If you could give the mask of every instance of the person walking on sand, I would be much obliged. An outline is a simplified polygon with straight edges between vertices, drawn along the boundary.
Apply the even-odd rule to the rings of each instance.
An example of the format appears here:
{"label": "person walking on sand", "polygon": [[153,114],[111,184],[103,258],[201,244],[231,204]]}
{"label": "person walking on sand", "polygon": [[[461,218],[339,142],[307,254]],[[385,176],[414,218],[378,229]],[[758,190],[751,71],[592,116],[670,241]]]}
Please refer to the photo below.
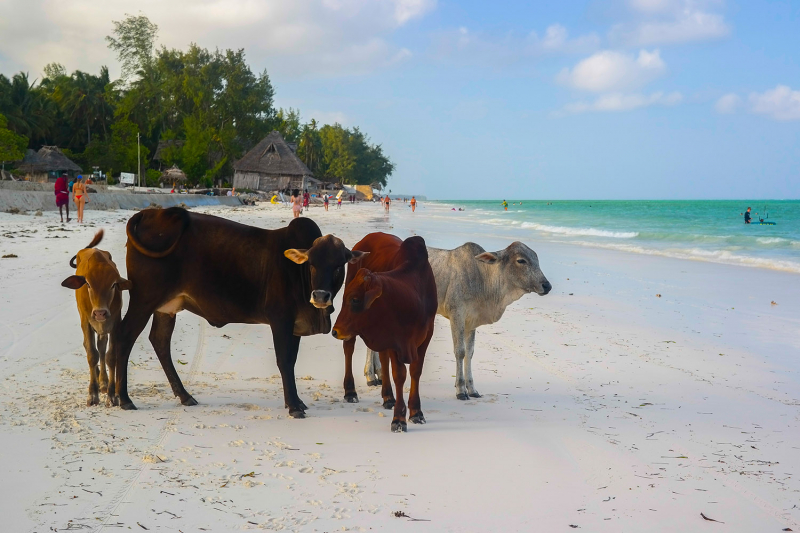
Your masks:
{"label": "person walking on sand", "polygon": [[501,205],[503,206],[505,211],[509,210],[508,209],[508,204],[506,200],[504,199]]}
{"label": "person walking on sand", "polygon": [[342,195],[338,195],[340,196],[337,196],[337,209],[340,209],[342,204]]}
{"label": "person walking on sand", "polygon": [[390,205],[391,201],[389,195],[386,195],[384,199],[384,203],[385,211],[388,213],[390,209]]}
{"label": "person walking on sand", "polygon": [[87,193],[86,191],[86,187],[83,181],[83,176],[78,175],[72,189],[72,195],[77,211],[77,223],[83,223],[83,216]]}
{"label": "person walking on sand", "polygon": [[412,210],[412,212],[415,212],[415,210],[417,202],[415,198],[415,196],[412,196],[410,203]]}
{"label": "person walking on sand", "polygon": [[69,217],[69,191],[67,181],[67,174],[63,174],[56,180],[54,189],[56,205],[58,207],[61,218],[61,222],[64,223],[64,218],[62,208],[66,209],[67,223],[71,220]]}
{"label": "person walking on sand", "polygon": [[309,207],[310,197],[307,188],[304,192],[303,197],[302,204],[305,211],[307,212]]}
{"label": "person walking on sand", "polygon": [[328,211],[329,207],[329,200],[330,198],[326,191],[323,196],[324,207],[325,211]]}
{"label": "person walking on sand", "polygon": [[301,215],[302,209],[302,199],[297,189],[293,190],[290,202],[292,207],[293,217],[297,218]]}

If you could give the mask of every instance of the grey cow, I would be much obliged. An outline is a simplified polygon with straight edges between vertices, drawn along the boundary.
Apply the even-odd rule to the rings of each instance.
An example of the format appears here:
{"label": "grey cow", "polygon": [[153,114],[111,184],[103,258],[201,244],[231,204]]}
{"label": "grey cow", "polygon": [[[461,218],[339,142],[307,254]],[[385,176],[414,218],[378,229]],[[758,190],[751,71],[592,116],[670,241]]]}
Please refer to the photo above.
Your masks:
{"label": "grey cow", "polygon": [[[479,245],[469,242],[453,250],[446,250],[428,247],[428,252],[437,287],[438,305],[437,313],[450,320],[456,360],[456,398],[463,400],[480,395],[474,386],[471,363],[474,349],[475,331],[479,326],[496,322],[501,318],[507,306],[528,293],[534,292],[542,296],[548,294],[552,287],[540,269],[537,254],[522,242],[514,242],[505,249],[495,252],[487,252]],[[377,352],[367,350],[365,373],[369,385],[381,384],[381,367]]]}

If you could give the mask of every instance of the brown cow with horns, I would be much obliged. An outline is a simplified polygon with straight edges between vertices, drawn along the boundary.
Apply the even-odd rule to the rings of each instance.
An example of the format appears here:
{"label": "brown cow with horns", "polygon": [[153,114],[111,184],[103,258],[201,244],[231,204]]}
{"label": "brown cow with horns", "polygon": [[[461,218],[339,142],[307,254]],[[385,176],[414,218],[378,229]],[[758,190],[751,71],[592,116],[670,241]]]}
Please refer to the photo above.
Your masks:
{"label": "brown cow with horns", "polygon": [[[406,407],[403,397],[403,388],[406,377],[405,363],[410,365],[411,383],[408,406],[410,411],[410,420],[414,423],[425,423],[419,395],[419,382],[427,349],[432,336],[437,305],[437,291],[424,240],[416,235],[403,241],[394,236],[380,232],[369,234],[353,247],[353,251],[369,252],[361,260],[349,266],[342,308],[332,332],[333,337],[343,340],[347,367],[351,365],[356,335],[360,336],[371,350],[380,352],[381,363],[385,365],[390,361],[397,394],[396,403],[387,379],[383,384],[382,393],[385,408],[395,407],[391,428],[395,432],[407,431]],[[345,382],[346,393],[356,395],[351,373],[349,382]]]}
{"label": "brown cow with horns", "polygon": [[136,409],[127,392],[127,365],[133,344],[152,315],[153,319],[150,340],[175,394],[184,405],[196,405],[196,401],[184,388],[171,359],[170,342],[175,325],[175,315],[184,309],[206,319],[212,326],[221,327],[229,323],[267,324],[271,326],[277,361],[283,382],[285,404],[291,417],[303,418],[306,407],[297,394],[294,371],[301,336],[330,332],[332,301],[344,281],[344,265],[359,258],[362,253],[349,251],[341,240],[331,235],[322,236],[319,227],[309,218],[297,218],[284,228],[268,230],[245,225],[214,216],[189,212],[180,208],[146,210],[136,214],[128,222],[127,274],[133,286],[128,310],[120,326],[119,341],[112,344],[116,362],[116,382],[109,386],[109,399],[124,409]]}

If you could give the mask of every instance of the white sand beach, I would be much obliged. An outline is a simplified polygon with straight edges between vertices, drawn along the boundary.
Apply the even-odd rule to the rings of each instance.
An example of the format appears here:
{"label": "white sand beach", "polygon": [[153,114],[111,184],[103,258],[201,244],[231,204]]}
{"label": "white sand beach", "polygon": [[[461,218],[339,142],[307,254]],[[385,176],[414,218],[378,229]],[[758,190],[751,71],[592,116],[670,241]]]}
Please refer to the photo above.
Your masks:
{"label": "white sand beach", "polygon": [[[74,272],[67,262],[102,227],[107,234],[100,248],[110,251],[124,276],[125,224],[133,211],[88,211],[85,226],[59,224],[57,212],[37,216],[0,214],[0,257],[0,281],[0,513],[3,531],[294,531],[654,531],[800,531],[800,276],[791,273],[527,240],[554,289],[548,296],[527,295],[512,305],[498,323],[478,329],[474,361],[475,382],[483,398],[460,401],[455,398],[455,367],[449,323],[439,316],[420,385],[426,425],[409,425],[408,434],[390,433],[391,412],[382,410],[378,388],[368,388],[361,372],[365,350],[358,342],[354,366],[360,404],[344,403],[342,343],[325,334],[302,339],[297,367],[298,389],[309,409],[303,421],[287,417],[269,326],[230,325],[217,330],[189,312],[179,313],[172,348],[182,380],[199,405],[185,408],[174,398],[145,332],[136,343],[129,368],[130,395],[140,410],[85,406],[88,373],[74,294],[59,283]],[[446,206],[425,203],[414,213],[397,201],[388,217],[377,204],[344,205],[341,210],[313,207],[310,214],[324,232],[337,234],[350,247],[371,230],[423,236],[431,246],[454,247],[470,239],[493,251],[511,243],[500,229],[466,224]],[[265,205],[256,207],[195,209],[265,228],[281,227],[292,218],[288,207]]]}

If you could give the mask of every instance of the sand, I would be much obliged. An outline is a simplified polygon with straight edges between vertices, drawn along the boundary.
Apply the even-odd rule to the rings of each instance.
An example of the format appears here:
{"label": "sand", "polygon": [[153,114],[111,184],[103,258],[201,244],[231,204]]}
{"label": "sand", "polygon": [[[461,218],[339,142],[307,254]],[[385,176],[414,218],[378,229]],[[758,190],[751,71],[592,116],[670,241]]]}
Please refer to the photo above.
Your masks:
{"label": "sand", "polygon": [[[172,348],[184,384],[201,405],[183,408],[172,394],[144,331],[131,356],[130,393],[140,410],[132,412],[85,405],[88,374],[74,295],[59,283],[73,272],[66,263],[102,226],[107,232],[101,248],[109,250],[124,272],[124,225],[132,211],[87,212],[88,225],[61,225],[53,212],[38,217],[0,213],[0,255],[17,255],[0,260],[0,505],[4,531],[105,530],[196,531],[269,530],[312,531],[684,531],[800,531],[800,276],[761,269],[711,264],[527,240],[555,289],[546,298],[528,294],[509,308],[500,323],[478,329],[474,363],[476,387],[485,396],[465,402],[455,399],[454,360],[448,321],[438,317],[421,384],[422,407],[428,423],[397,435],[389,431],[391,412],[381,409],[378,389],[367,387],[362,372],[364,346],[357,344],[355,371],[360,404],[343,403],[341,344],[328,335],[303,338],[297,368],[299,393],[309,407],[306,420],[287,417],[268,326],[232,325],[217,329],[185,311],[179,315]],[[460,225],[449,209],[425,203],[414,214],[397,202],[388,218],[378,206],[368,204],[310,212],[325,233],[336,233],[350,246],[370,230],[422,235],[432,245],[451,247],[470,239],[494,250],[510,241],[498,228]],[[268,206],[196,209],[262,227],[278,227],[291,220],[288,208]]]}

